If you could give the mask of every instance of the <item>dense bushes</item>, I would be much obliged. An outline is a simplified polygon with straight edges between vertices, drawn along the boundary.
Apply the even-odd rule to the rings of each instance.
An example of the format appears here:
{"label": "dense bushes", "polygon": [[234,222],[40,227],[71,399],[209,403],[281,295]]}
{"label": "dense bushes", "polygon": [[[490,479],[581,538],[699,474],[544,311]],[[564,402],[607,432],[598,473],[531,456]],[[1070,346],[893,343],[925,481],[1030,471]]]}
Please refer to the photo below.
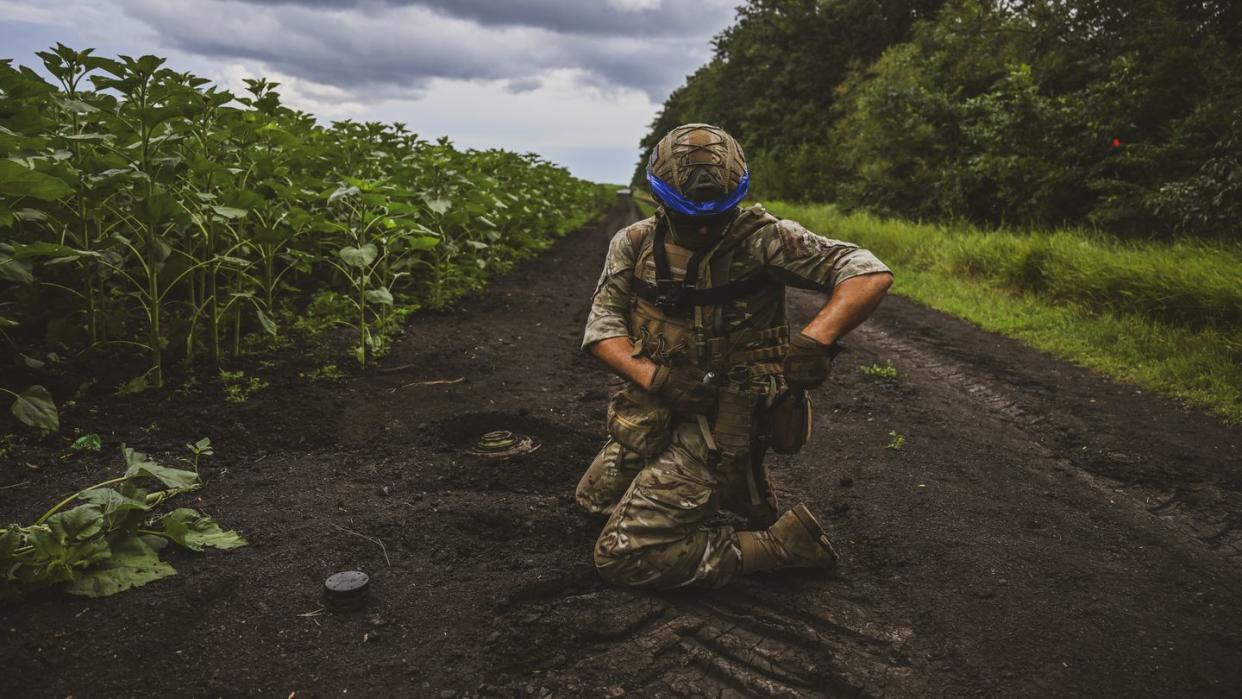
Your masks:
{"label": "dense bushes", "polygon": [[705,120],[727,128],[743,142],[754,173],[755,192],[766,198],[824,199],[833,195],[827,164],[836,88],[855,67],[873,62],[890,44],[906,39],[915,20],[932,17],[945,0],[750,0],[738,7],[738,21],[715,39],[715,57],[671,94],[641,145],[644,150],[634,182],[640,185],[647,155],[661,136],[679,123]]}
{"label": "dense bushes", "polygon": [[398,124],[341,122],[321,127],[310,115],[282,107],[273,82],[249,80],[247,94],[234,96],[193,75],[171,71],[156,57],[106,59],[60,46],[39,56],[60,85],[50,85],[32,71],[0,60],[0,330],[20,325],[27,346],[20,347],[26,365],[39,366],[52,353],[119,342],[147,353],[150,369],[140,383],[160,386],[170,356],[192,361],[205,354],[215,363],[243,351],[243,339],[256,333],[278,336],[308,293],[331,294],[332,301],[311,306],[345,309],[330,322],[353,327],[359,362],[383,349],[384,328],[417,304],[440,305],[593,215],[610,193],[534,156],[500,151],[460,151],[445,139],[428,143]]}
{"label": "dense bushes", "polygon": [[717,40],[716,57],[670,97],[644,144],[649,147],[670,125],[689,120],[714,121],[734,131],[748,148],[760,197],[834,201],[847,209],[858,208],[915,218],[966,219],[987,224],[1094,225],[1126,236],[1237,235],[1242,203],[1242,5],[1217,0],[1208,2],[1071,0],[911,2],[848,0],[753,0],[741,9],[738,22]]}

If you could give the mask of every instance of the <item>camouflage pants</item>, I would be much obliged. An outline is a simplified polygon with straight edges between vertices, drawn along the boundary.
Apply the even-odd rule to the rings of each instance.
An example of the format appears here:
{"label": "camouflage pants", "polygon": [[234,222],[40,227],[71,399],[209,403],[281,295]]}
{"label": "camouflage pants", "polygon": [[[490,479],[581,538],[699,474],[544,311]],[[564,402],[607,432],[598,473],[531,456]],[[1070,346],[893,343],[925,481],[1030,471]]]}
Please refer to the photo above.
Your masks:
{"label": "camouflage pants", "polygon": [[[613,583],[635,586],[669,588],[695,584],[714,588],[726,584],[740,569],[740,552],[732,526],[707,527],[706,520],[722,508],[748,518],[750,528],[764,528],[776,519],[776,500],[762,465],[763,452],[752,450],[723,461],[709,452],[698,423],[679,420],[675,422],[672,442],[659,456],[646,460],[610,439],[580,481],[576,495],[579,505],[592,514],[609,514],[609,518],[595,546],[594,561],[601,575]],[[754,468],[760,503],[752,504],[746,471]]]}

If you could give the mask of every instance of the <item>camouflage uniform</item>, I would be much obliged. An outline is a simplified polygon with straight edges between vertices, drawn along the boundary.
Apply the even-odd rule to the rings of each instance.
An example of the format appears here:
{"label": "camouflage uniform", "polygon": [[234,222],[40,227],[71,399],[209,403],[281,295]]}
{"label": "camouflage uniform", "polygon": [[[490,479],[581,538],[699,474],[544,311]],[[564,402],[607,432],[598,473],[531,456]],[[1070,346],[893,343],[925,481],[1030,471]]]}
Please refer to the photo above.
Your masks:
{"label": "camouflage uniform", "polygon": [[[616,420],[610,407],[610,438],[580,481],[576,496],[580,506],[590,513],[610,516],[594,549],[596,567],[605,578],[621,584],[666,588],[697,584],[714,587],[727,583],[740,569],[740,549],[732,527],[705,527],[706,519],[722,507],[748,518],[750,528],[763,528],[775,521],[776,500],[762,463],[766,447],[754,429],[737,431],[725,426],[726,403],[756,407],[758,416],[785,387],[780,364],[788,343],[785,303],[785,286],[831,292],[834,286],[854,276],[889,271],[873,254],[852,244],[820,237],[793,221],[775,219],[758,205],[742,210],[723,237],[732,245],[718,245],[703,260],[699,287],[746,282],[751,293],[719,305],[700,307],[693,324],[708,337],[692,337],[688,321],[672,321],[636,292],[657,280],[653,251],[658,215],[622,229],[614,237],[594,296],[582,346],[585,350],[603,339],[625,336],[634,341],[636,351],[663,365],[709,364],[727,378],[713,427],[705,432],[697,421],[674,415],[671,421],[671,439],[660,452],[644,457],[616,441]],[[672,275],[678,280],[686,275],[684,261],[695,251],[678,245],[675,230],[666,245]],[[628,385],[617,398],[645,394],[638,386]]]}

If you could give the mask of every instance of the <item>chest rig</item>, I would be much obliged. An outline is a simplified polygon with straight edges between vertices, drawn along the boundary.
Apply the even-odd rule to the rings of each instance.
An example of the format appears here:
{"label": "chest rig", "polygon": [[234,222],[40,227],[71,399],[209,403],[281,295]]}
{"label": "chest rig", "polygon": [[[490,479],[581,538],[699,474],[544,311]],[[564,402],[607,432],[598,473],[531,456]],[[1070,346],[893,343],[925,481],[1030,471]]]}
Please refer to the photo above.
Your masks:
{"label": "chest rig", "polygon": [[[630,327],[637,354],[644,354],[658,363],[672,366],[689,365],[713,374],[718,384],[767,393],[776,388],[775,381],[788,346],[788,329],[783,312],[785,287],[755,267],[741,279],[730,279],[736,256],[748,254],[741,247],[748,237],[778,220],[758,206],[740,211],[717,243],[695,250],[673,243],[666,218],[659,217],[654,228],[637,229],[631,242],[637,252],[631,285]],[[742,309],[747,300],[770,294],[782,310],[777,318],[765,318],[761,328]]]}
{"label": "chest rig", "polygon": [[[696,251],[670,242],[667,219],[660,215],[654,227],[636,228],[630,241],[637,252],[631,285],[630,327],[636,355],[644,354],[657,363],[673,366],[689,364],[705,372],[720,388],[713,416],[698,416],[703,436],[719,470],[744,476],[751,507],[759,507],[763,500],[755,470],[762,457],[754,445],[767,441],[766,413],[785,386],[781,362],[788,350],[789,332],[784,311],[784,285],[770,278],[758,264],[734,265],[735,257],[748,254],[741,247],[749,237],[778,220],[758,206],[740,211],[716,244]],[[777,309],[760,317],[745,313],[742,306],[758,298],[764,308]],[[735,268],[743,270],[741,278],[730,278]]]}

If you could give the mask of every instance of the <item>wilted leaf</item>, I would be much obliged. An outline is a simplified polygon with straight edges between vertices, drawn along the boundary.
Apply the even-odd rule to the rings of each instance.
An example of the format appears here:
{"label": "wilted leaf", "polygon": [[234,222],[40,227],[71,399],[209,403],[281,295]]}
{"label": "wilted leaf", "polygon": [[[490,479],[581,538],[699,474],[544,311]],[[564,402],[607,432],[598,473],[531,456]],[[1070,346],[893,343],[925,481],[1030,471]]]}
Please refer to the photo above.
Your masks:
{"label": "wilted leaf", "polygon": [[225,549],[236,549],[247,545],[246,540],[234,530],[223,531],[212,518],[189,508],[178,508],[161,519],[165,533],[175,542],[194,551],[201,551],[206,547]]}
{"label": "wilted leaf", "polygon": [[355,186],[342,186],[333,192],[328,198],[328,203],[331,204],[343,198],[355,195],[360,192],[359,188]]}
{"label": "wilted leaf", "polygon": [[156,478],[169,488],[186,488],[199,484],[199,476],[191,471],[161,466],[145,454],[126,447],[122,449],[127,466],[126,476],[132,477],[139,476],[148,476]]}
{"label": "wilted leaf", "polygon": [[33,526],[25,529],[26,542],[32,549],[33,556],[11,572],[19,583],[33,586],[54,584],[72,581],[81,570],[108,558],[111,554],[109,544],[100,536],[77,541],[64,539],[63,534],[47,526]]}
{"label": "wilted leaf", "polygon": [[433,212],[441,215],[447,212],[451,208],[452,204],[451,200],[440,198],[428,199],[425,202],[429,209]]}
{"label": "wilted leaf", "polygon": [[47,519],[44,524],[49,527],[62,545],[66,545],[86,540],[100,533],[103,529],[103,519],[101,507],[96,504],[86,504],[64,511],[58,512]]}
{"label": "wilted leaf", "polygon": [[104,597],[176,574],[175,568],[160,560],[155,549],[139,536],[128,536],[112,542],[111,555],[67,584],[64,589],[71,594],[92,597]]}
{"label": "wilted leaf", "polygon": [[256,305],[255,309],[257,317],[265,332],[273,336],[278,335],[278,330],[277,325],[273,319],[261,308]]}
{"label": "wilted leaf", "polygon": [[11,411],[20,421],[29,426],[52,432],[59,431],[59,418],[58,411],[50,393],[43,386],[35,385],[30,387],[18,397],[11,407]]}
{"label": "wilted leaf", "polygon": [[133,510],[145,511],[150,509],[144,498],[130,497],[110,488],[95,488],[82,493],[77,497],[83,501],[97,505],[102,508],[104,514]]}

